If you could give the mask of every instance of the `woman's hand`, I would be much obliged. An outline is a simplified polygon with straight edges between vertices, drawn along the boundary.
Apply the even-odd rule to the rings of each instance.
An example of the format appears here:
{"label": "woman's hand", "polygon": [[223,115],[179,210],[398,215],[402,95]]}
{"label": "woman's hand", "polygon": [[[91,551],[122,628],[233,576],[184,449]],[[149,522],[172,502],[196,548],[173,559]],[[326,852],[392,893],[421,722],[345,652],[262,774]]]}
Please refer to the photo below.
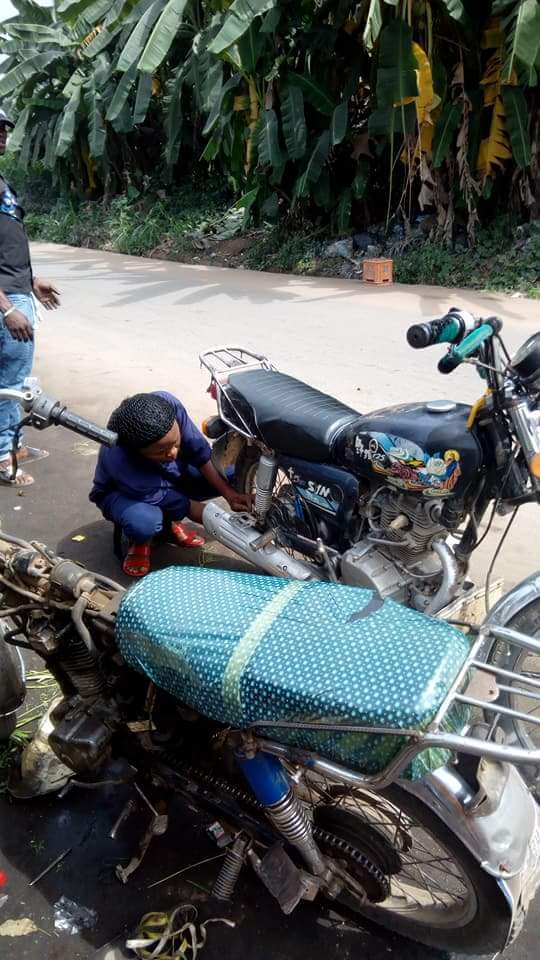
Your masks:
{"label": "woman's hand", "polygon": [[238,493],[231,488],[229,493],[226,498],[232,511],[237,512],[251,512],[253,505],[253,498],[251,494],[244,494]]}

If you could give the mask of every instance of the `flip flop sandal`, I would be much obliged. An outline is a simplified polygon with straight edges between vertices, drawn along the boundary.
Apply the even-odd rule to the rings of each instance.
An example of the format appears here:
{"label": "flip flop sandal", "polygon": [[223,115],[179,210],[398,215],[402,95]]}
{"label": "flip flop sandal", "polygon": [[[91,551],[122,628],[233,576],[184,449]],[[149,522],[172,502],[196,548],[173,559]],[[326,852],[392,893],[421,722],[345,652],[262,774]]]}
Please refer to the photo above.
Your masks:
{"label": "flip flop sandal", "polygon": [[175,539],[175,543],[179,546],[185,548],[202,548],[205,544],[205,539],[194,531],[192,530],[186,530],[182,524],[178,522],[173,522],[171,525],[171,531]]}
{"label": "flip flop sandal", "polygon": [[150,545],[146,544],[132,544],[129,548],[123,563],[123,571],[127,576],[136,577],[145,577],[150,571],[151,565],[150,561],[151,553]]}
{"label": "flip flop sandal", "polygon": [[24,487],[32,485],[35,482],[33,477],[18,468],[14,478],[12,475],[13,472],[11,466],[6,467],[0,467],[0,484],[20,487]]}
{"label": "flip flop sandal", "polygon": [[27,446],[25,448],[28,452],[28,456],[21,458],[20,462],[24,464],[37,461],[49,457],[49,452],[45,450],[33,447]]}

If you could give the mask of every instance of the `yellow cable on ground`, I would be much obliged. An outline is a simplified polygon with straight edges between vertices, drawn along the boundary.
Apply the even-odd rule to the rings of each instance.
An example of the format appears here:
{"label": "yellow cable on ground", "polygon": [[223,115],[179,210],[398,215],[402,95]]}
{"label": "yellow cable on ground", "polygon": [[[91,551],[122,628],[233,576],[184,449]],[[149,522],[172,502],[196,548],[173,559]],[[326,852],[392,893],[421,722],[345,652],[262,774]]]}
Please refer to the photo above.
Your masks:
{"label": "yellow cable on ground", "polygon": [[170,912],[151,912],[143,916],[139,924],[136,937],[126,941],[126,947],[134,951],[139,960],[151,960],[155,958],[162,960],[195,960],[206,943],[207,935],[206,926],[211,923],[223,923],[232,928],[236,926],[235,922],[222,918],[211,918],[199,924],[197,923],[198,911],[192,904],[182,904]]}

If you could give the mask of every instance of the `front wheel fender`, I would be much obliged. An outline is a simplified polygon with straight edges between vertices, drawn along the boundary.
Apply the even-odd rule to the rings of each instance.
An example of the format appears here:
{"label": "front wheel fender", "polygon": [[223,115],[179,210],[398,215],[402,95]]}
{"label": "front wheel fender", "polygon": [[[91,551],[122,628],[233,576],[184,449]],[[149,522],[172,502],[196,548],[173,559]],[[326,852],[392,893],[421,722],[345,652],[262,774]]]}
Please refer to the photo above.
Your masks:
{"label": "front wheel fender", "polygon": [[505,626],[519,613],[532,603],[540,599],[540,570],[525,579],[502,597],[495,605],[489,613],[485,621],[486,626],[490,624],[501,626]]}

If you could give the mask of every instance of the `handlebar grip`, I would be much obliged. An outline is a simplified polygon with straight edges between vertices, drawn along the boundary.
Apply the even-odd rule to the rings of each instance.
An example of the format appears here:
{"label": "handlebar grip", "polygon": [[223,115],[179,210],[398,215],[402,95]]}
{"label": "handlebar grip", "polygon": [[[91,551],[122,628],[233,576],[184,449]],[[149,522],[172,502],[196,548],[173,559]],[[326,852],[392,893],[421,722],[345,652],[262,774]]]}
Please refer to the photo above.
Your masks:
{"label": "handlebar grip", "polygon": [[75,432],[80,435],[106,446],[112,446],[116,445],[117,437],[115,433],[71,412],[64,407],[57,414],[55,410],[51,418],[53,422]]}
{"label": "handlebar grip", "polygon": [[416,349],[422,349],[437,343],[455,343],[466,331],[466,317],[456,308],[452,308],[445,316],[428,322],[411,326],[407,332],[407,340],[410,346]]}
{"label": "handlebar grip", "polygon": [[439,372],[443,374],[451,373],[454,370],[468,357],[473,353],[500,328],[500,321],[493,320],[487,321],[482,324],[466,336],[460,344],[453,346],[445,356],[439,361],[438,368]]}

